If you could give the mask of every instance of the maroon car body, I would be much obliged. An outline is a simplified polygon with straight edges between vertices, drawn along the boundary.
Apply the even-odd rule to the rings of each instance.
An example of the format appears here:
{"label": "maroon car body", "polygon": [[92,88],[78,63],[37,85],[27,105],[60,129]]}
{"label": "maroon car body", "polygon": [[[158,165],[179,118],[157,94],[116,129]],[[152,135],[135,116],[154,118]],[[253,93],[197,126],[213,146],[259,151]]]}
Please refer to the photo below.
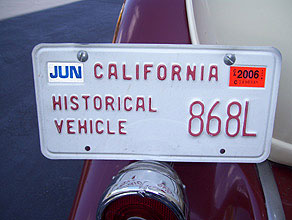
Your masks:
{"label": "maroon car body", "polygon": [[[268,219],[267,200],[258,173],[257,164],[211,163],[174,163],[173,167],[176,171],[185,185],[188,203],[189,213],[188,219]],[[127,0],[123,6],[117,25],[113,43],[134,43],[187,44],[191,43],[188,27],[185,4],[185,0],[166,0],[162,1],[152,0],[134,0],[136,1]],[[75,200],[70,215],[69,219],[76,220],[85,219],[90,220],[96,219],[96,214],[100,200],[104,192],[112,180],[112,177],[117,174],[119,170],[130,163],[132,161],[106,161],[102,160],[98,161],[85,161]],[[280,194],[285,214],[287,219],[292,219],[292,168],[272,163],[273,170]]]}

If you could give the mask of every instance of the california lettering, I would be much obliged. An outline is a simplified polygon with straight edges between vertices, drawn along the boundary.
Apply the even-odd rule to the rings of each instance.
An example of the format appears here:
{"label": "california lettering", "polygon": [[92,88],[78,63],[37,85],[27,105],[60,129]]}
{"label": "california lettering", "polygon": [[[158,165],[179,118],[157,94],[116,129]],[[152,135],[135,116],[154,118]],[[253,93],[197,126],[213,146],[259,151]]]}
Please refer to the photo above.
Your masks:
{"label": "california lettering", "polygon": [[206,65],[202,64],[198,65],[192,64],[194,65],[189,64],[183,65],[176,63],[169,66],[163,63],[160,63],[156,65],[152,63],[142,63],[144,64],[136,63],[135,66],[135,70],[130,72],[127,67],[126,63],[117,64],[119,63],[112,62],[105,64],[99,62],[94,65],[94,75],[96,79],[110,79],[135,80],[145,80],[154,78],[161,81],[167,80],[178,81],[218,81],[218,66],[214,64]]}

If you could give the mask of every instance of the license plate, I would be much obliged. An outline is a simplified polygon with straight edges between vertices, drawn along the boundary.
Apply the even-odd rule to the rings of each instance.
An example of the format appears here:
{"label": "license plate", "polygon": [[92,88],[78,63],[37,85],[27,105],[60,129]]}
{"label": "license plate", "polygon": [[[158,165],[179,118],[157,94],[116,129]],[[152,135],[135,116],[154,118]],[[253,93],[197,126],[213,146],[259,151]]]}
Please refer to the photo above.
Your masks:
{"label": "license plate", "polygon": [[112,159],[174,161],[209,162],[260,162],[266,159],[270,152],[281,65],[281,56],[278,50],[270,47],[255,47],[171,45],[107,44],[40,44],[33,49],[34,74],[40,137],[41,151],[46,157],[54,159]]}

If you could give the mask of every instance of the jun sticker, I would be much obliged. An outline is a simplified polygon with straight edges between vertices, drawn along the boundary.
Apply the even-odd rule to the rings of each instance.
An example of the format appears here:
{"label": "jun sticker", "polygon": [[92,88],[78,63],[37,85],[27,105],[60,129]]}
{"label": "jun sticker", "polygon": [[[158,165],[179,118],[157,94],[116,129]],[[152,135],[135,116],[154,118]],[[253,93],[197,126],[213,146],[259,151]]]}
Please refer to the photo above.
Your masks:
{"label": "jun sticker", "polygon": [[84,82],[83,64],[81,63],[62,63],[48,62],[48,66],[47,64],[48,70],[48,81],[51,82],[75,82],[77,83]]}

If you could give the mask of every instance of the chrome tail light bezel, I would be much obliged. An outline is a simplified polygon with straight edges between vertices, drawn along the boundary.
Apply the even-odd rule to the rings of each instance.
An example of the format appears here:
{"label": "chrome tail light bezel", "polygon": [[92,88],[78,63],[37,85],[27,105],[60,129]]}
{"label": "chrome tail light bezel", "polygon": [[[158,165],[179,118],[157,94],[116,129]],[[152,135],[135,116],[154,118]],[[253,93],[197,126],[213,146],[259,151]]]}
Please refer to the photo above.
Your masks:
{"label": "chrome tail light bezel", "polygon": [[160,202],[169,208],[176,216],[178,220],[185,220],[187,215],[187,209],[185,191],[185,187],[177,174],[170,164],[164,162],[150,161],[138,161],[133,163],[132,163],[125,167],[114,177],[112,182],[103,195],[100,202],[97,212],[97,219],[101,220],[104,212],[109,205],[114,201],[125,196],[137,195],[154,199]]}

